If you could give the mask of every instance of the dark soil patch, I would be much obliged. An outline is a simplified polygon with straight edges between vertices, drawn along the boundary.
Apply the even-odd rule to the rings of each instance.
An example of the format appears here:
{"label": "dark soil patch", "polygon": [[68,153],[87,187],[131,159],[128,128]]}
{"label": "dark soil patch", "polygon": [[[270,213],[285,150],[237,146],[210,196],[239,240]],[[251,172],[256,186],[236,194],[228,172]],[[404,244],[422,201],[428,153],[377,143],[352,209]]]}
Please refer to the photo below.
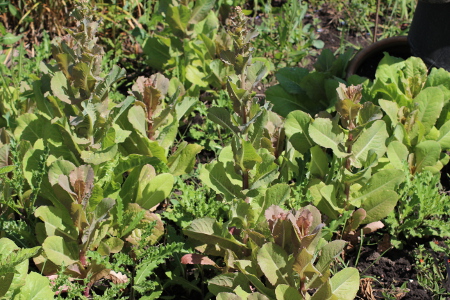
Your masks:
{"label": "dark soil patch", "polygon": [[[336,12],[329,8],[324,4],[319,11],[318,9],[313,16],[320,19],[320,38],[325,44],[324,49],[329,49],[334,52],[344,45],[352,45],[356,48],[362,48],[368,46],[372,41],[368,38],[356,33],[351,31],[347,34],[339,30],[338,30],[336,22]],[[342,37],[343,33],[345,35]]]}
{"label": "dark soil patch", "polygon": [[[376,244],[373,246],[366,246],[362,248],[357,266],[356,267],[360,272],[362,278],[369,276],[375,278],[375,280],[369,280],[369,292],[363,293],[361,290],[358,295],[359,299],[385,299],[384,293],[388,293],[397,299],[408,300],[423,300],[432,299],[432,293],[424,288],[418,283],[417,276],[413,254],[414,247],[406,247],[403,249],[391,249],[382,255],[381,254]],[[346,259],[350,266],[355,266],[358,253],[358,246],[348,251]],[[403,286],[406,282],[406,288]]]}

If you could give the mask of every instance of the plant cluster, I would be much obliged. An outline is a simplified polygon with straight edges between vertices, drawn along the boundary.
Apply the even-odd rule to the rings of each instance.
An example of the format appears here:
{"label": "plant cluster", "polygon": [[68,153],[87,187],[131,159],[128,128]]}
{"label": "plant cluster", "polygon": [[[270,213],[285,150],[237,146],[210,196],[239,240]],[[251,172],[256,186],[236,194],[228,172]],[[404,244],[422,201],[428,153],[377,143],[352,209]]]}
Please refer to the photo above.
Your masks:
{"label": "plant cluster", "polygon": [[[0,299],[108,299],[165,299],[173,297],[208,299],[355,299],[361,283],[359,269],[346,265],[347,249],[363,246],[364,235],[382,231],[390,236],[391,245],[399,249],[417,238],[441,241],[430,246],[435,255],[428,256],[420,245],[415,257],[429,266],[434,261],[433,271],[443,283],[449,252],[447,247],[449,199],[439,184],[439,176],[449,161],[450,139],[450,73],[440,69],[429,70],[419,58],[399,59],[386,55],[379,65],[374,81],[357,76],[345,78],[346,68],[352,56],[351,49],[336,58],[330,50],[323,50],[312,69],[285,66],[301,63],[308,49],[322,47],[312,28],[301,22],[308,9],[305,3],[289,1],[277,11],[268,3],[255,2],[254,12],[234,7],[237,1],[200,0],[147,3],[149,11],[139,13],[139,20],[123,18],[126,12],[142,9],[140,3],[121,8],[116,2],[111,6],[121,20],[137,21],[131,35],[137,46],[142,45],[142,61],[153,73],[134,77],[121,95],[118,84],[126,77],[126,70],[117,66],[122,37],[109,43],[110,51],[100,46],[101,28],[122,31],[104,2],[96,12],[86,4],[71,12],[77,25],[42,47],[52,58],[24,63],[20,56],[9,58],[0,92],[0,190]],[[442,294],[444,285],[432,280],[425,268],[420,268],[420,283]],[[263,96],[259,90],[275,65],[269,59],[275,60],[277,84],[268,88]],[[269,16],[255,27],[245,14],[257,16],[259,7]],[[38,65],[39,72],[28,75],[14,71]],[[14,42],[14,35],[7,35],[0,42],[5,46]],[[437,264],[435,257],[447,258]],[[272,57],[257,57],[270,52]],[[98,21],[101,15],[108,24]],[[277,33],[272,29],[278,21]]]}

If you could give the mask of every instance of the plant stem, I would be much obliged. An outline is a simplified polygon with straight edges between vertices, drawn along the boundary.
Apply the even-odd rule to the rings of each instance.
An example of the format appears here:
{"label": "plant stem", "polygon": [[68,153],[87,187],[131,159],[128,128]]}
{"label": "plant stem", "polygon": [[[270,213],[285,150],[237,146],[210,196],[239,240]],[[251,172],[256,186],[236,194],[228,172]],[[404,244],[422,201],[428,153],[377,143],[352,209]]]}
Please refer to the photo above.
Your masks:
{"label": "plant stem", "polygon": [[[345,187],[344,192],[346,196],[346,199],[345,210],[347,210],[349,205],[350,193],[350,183],[346,182],[345,183]],[[351,154],[352,150],[353,135],[350,131],[347,142],[348,146],[347,151],[348,154]],[[349,171],[351,171],[351,162],[349,157],[347,157],[345,163],[345,168]]]}

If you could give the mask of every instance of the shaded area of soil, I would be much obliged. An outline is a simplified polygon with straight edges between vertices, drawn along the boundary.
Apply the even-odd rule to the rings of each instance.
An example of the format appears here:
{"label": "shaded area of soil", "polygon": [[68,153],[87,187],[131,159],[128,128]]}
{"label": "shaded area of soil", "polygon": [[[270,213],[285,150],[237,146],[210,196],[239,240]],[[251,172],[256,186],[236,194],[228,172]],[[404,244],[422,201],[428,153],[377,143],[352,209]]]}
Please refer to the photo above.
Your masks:
{"label": "shaded area of soil", "polygon": [[[360,272],[361,278],[368,277],[366,281],[368,286],[365,289],[362,285],[357,299],[365,299],[369,300],[378,299],[383,299],[389,294],[397,299],[408,300],[422,300],[433,299],[432,293],[421,286],[418,281],[413,254],[414,248],[410,247],[406,247],[402,250],[398,249],[391,249],[382,255],[376,245],[363,247],[359,255],[359,259],[356,266],[355,265],[358,255],[358,247],[351,249],[347,254],[346,259],[350,265],[357,268]],[[406,289],[404,285],[406,282]]]}

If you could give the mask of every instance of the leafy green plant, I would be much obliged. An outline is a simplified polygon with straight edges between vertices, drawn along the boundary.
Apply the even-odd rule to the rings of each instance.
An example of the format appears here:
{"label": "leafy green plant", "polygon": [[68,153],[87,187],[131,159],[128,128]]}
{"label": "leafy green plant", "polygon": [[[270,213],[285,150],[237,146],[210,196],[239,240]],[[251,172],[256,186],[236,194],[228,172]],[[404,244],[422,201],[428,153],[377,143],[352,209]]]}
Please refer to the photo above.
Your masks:
{"label": "leafy green plant", "polygon": [[196,177],[192,177],[188,179],[177,178],[178,179],[174,186],[175,191],[172,195],[172,199],[170,201],[172,206],[162,213],[163,217],[176,223],[179,228],[186,228],[194,219],[209,216],[215,216],[219,221],[226,218],[229,209],[229,205],[215,199],[215,192],[208,187],[195,183]]}
{"label": "leafy green plant", "polygon": [[[233,107],[233,112],[229,112],[225,107],[213,107],[208,110],[208,118],[233,133],[231,144],[220,151],[219,159],[201,168],[199,179],[229,201],[235,198],[250,198],[263,194],[262,189],[267,186],[279,176],[279,171],[275,160],[281,153],[281,141],[282,137],[280,132],[281,122],[280,118],[271,112],[268,104],[260,104],[252,89],[266,74],[267,68],[266,63],[258,60],[252,62],[252,49],[250,45],[251,39],[258,34],[246,28],[246,19],[241,10],[237,7],[236,15],[233,19],[230,34],[234,43],[234,49],[221,52],[221,57],[224,63],[233,66],[235,75],[229,77],[227,84],[227,91],[232,101]],[[264,128],[271,128],[270,132]]]}
{"label": "leafy green plant", "polygon": [[256,20],[261,22],[261,25],[255,24],[255,28],[258,30],[260,38],[255,41],[256,54],[264,57],[273,56],[273,61],[277,68],[285,66],[299,64],[308,55],[317,56],[315,49],[322,49],[325,43],[319,39],[313,24],[302,24],[308,9],[308,4],[304,2],[293,0],[288,0],[279,8],[272,7],[271,2],[266,2],[263,7],[264,17],[256,17]]}
{"label": "leafy green plant", "polygon": [[[429,170],[436,174],[449,162],[449,156],[442,152],[450,147],[449,139],[450,119],[450,90],[446,78],[450,77],[450,73],[442,69],[432,69],[429,76],[427,66],[418,58],[412,57],[405,60],[386,55],[380,63],[376,73],[376,78],[373,83],[365,81],[363,93],[367,101],[378,103],[386,114],[385,120],[388,126],[388,132],[391,137],[388,142],[388,158],[396,168],[401,169],[404,161],[408,162],[411,174],[425,170]],[[349,82],[355,81],[362,82],[364,79],[356,77],[349,78]]]}
{"label": "leafy green plant", "polygon": [[450,294],[447,287],[449,275],[449,265],[448,258],[450,254],[448,241],[437,242],[437,240],[429,241],[429,244],[424,244],[418,245],[415,251],[416,268],[418,272],[417,278],[419,283],[433,293],[433,299],[446,299]]}
{"label": "leafy green plant", "polygon": [[[344,237],[356,230],[360,224],[370,224],[365,227],[369,232],[374,230],[381,225],[378,221],[387,216],[394,208],[397,203],[398,195],[395,191],[397,186],[404,180],[403,171],[383,167],[388,163],[383,157],[387,149],[385,144],[388,136],[381,109],[369,102],[360,105],[361,96],[361,87],[353,86],[347,87],[341,83],[338,89],[338,100],[336,104],[337,115],[333,116],[325,113],[314,119],[303,111],[293,111],[286,117],[285,128],[287,137],[294,148],[302,154],[310,157],[308,168],[310,174],[309,181],[309,189],[315,205],[332,220],[342,221],[347,223],[344,229]],[[330,149],[333,155],[329,155],[325,149]]]}
{"label": "leafy green plant", "polygon": [[[314,206],[308,206],[297,211],[287,212],[274,204],[263,212],[253,210],[250,205],[242,201],[232,215],[231,220],[223,224],[211,218],[196,219],[183,233],[208,245],[200,248],[207,254],[223,256],[225,265],[222,269],[224,273],[214,278],[209,281],[209,290],[220,299],[250,299],[247,297],[259,297],[265,299],[327,299],[335,297],[339,299],[353,299],[359,287],[359,272],[354,268],[346,268],[331,276],[330,265],[335,257],[339,255],[345,246],[345,241],[338,240],[328,243],[321,237],[322,224],[320,212]],[[182,259],[182,263],[215,264],[212,260],[198,254],[187,254]]]}
{"label": "leafy green plant", "polygon": [[171,77],[177,77],[183,84],[190,96],[198,96],[200,89],[208,88],[210,84],[219,88],[223,85],[229,69],[221,65],[217,55],[222,47],[228,48],[231,41],[223,40],[218,32],[219,24],[218,18],[212,10],[216,0],[207,0],[203,1],[187,1],[158,7],[160,12],[166,16],[164,24],[164,31],[153,33],[143,41],[143,51],[145,55],[147,64],[158,70],[172,70],[165,73]]}
{"label": "leafy green plant", "polygon": [[51,289],[49,280],[43,276],[35,272],[28,273],[29,259],[30,258],[37,255],[41,251],[41,247],[36,247],[24,249],[20,248],[11,240],[7,238],[0,238],[0,299],[29,299],[32,297],[38,297],[41,299],[53,299],[53,293]]}
{"label": "leafy green plant", "polygon": [[450,228],[447,221],[449,208],[448,196],[443,193],[439,188],[439,176],[435,175],[428,171],[425,171],[411,176],[407,176],[407,180],[399,187],[400,200],[394,210],[384,221],[387,225],[391,238],[391,244],[396,247],[400,248],[411,239],[429,237],[433,236],[444,237],[448,236]]}
{"label": "leafy green plant", "polygon": [[343,80],[348,63],[352,56],[352,51],[348,51],[344,54],[336,58],[329,49],[324,49],[314,65],[315,71],[311,72],[304,68],[283,68],[277,71],[275,75],[279,83],[267,89],[266,94],[267,100],[273,104],[273,110],[284,118],[291,112],[297,110],[301,110],[313,116],[321,111],[332,110],[337,100],[336,89]]}
{"label": "leafy green plant", "polygon": [[[91,19],[85,6],[74,11],[73,15],[78,19],[78,30],[52,42],[52,49],[57,65],[43,64],[44,75],[32,83],[32,96],[38,112],[21,114],[11,123],[13,127],[2,138],[5,142],[1,147],[3,155],[2,167],[4,175],[11,172],[17,181],[2,180],[3,188],[7,197],[2,203],[30,222],[29,228],[36,233],[37,243],[42,245],[43,252],[33,260],[44,275],[54,275],[60,268],[73,279],[85,283],[83,295],[88,297],[94,283],[103,278],[109,278],[111,269],[87,256],[88,251],[95,251],[104,256],[109,256],[144,240],[149,245],[155,245],[165,230],[159,216],[149,211],[170,195],[174,181],[174,176],[192,171],[196,155],[202,148],[196,145],[181,143],[168,159],[169,149],[175,140],[179,117],[189,109],[193,102],[186,99],[182,104],[179,97],[183,92],[177,81],[170,81],[160,75],[139,79],[132,91],[133,96],[127,97],[123,102],[115,104],[109,101],[109,90],[125,74],[123,70],[114,65],[108,74],[103,73],[101,62],[104,54],[97,42],[96,32],[99,24]],[[152,230],[142,231],[149,224],[156,223]],[[158,261],[153,267],[163,262],[165,256]],[[8,160],[11,152],[13,165]],[[21,141],[19,145],[15,144],[16,139]],[[168,102],[163,101],[167,93]],[[145,283],[145,275],[140,280]]]}

